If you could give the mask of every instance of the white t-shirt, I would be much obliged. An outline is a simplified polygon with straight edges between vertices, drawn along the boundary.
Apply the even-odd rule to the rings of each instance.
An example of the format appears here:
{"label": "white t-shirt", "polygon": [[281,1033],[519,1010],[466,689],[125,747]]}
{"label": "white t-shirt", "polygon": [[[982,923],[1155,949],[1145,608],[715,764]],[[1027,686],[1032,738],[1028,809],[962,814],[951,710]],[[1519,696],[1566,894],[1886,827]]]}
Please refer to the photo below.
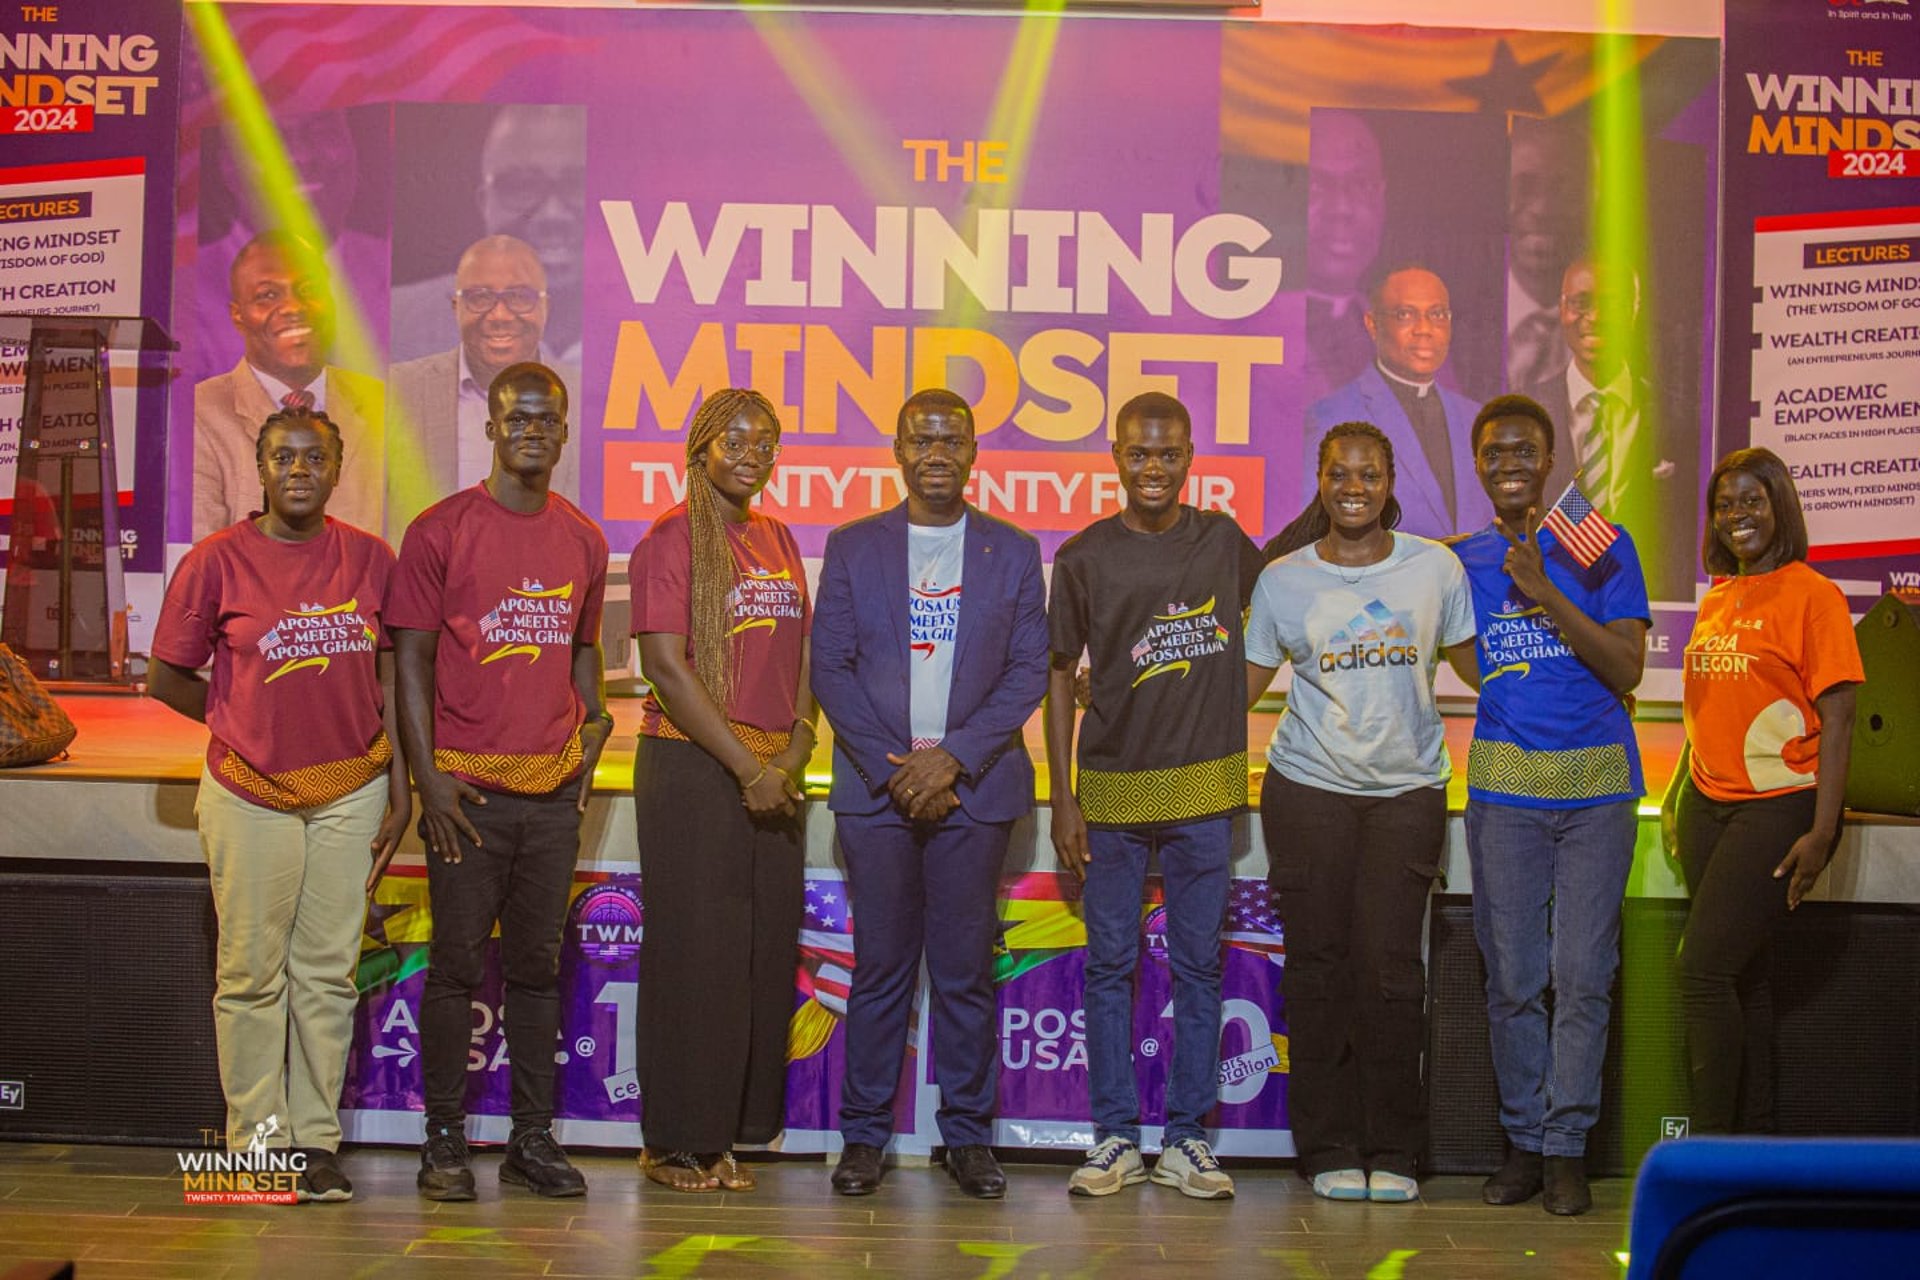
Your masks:
{"label": "white t-shirt", "polygon": [[1342,794],[1387,796],[1445,783],[1452,773],[1434,697],[1434,674],[1443,649],[1475,637],[1476,627],[1469,584],[1459,560],[1441,543],[1399,531],[1388,556],[1377,564],[1356,568],[1327,564],[1311,544],[1267,566],[1255,588],[1246,635],[1247,660],[1261,666],[1294,666],[1287,706],[1267,751],[1270,766],[1294,782]]}
{"label": "white t-shirt", "polygon": [[939,744],[945,734],[962,589],[966,520],[965,516],[948,527],[909,524],[910,712],[912,745],[915,750]]}

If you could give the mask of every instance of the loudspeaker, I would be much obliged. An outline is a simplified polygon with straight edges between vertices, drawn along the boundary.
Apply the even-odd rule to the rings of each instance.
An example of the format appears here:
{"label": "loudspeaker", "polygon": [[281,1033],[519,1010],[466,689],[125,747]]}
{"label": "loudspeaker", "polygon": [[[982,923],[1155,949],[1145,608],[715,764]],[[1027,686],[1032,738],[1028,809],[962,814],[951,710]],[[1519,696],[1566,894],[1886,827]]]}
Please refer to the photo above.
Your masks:
{"label": "loudspeaker", "polygon": [[1890,592],[1875,604],[1855,627],[1866,678],[1857,695],[1845,800],[1848,807],[1858,810],[1910,816],[1920,814],[1920,630],[1913,606]]}
{"label": "loudspeaker", "polygon": [[152,864],[73,864],[73,872],[0,873],[0,999],[6,1013],[0,1032],[0,1139],[204,1145],[203,1130],[222,1131],[225,1112],[218,1074],[212,1017],[215,915],[204,867],[187,874],[156,874]]}
{"label": "loudspeaker", "polygon": [[[1623,903],[1620,969],[1615,981],[1599,1122],[1588,1138],[1588,1169],[1595,1176],[1631,1175],[1649,1147],[1675,1131],[1688,1114],[1684,1027],[1673,962],[1688,906],[1683,900],[1635,898]],[[1498,1123],[1499,1103],[1488,1036],[1484,965],[1473,934],[1470,897],[1440,894],[1433,900],[1428,963],[1431,1010],[1427,1080],[1429,1096],[1429,1153],[1426,1167],[1436,1173],[1486,1173],[1498,1168],[1506,1142]]]}
{"label": "loudspeaker", "polygon": [[[1905,905],[1811,903],[1794,912],[1776,931],[1771,964],[1776,1129],[1783,1135],[1895,1136],[1920,1134],[1920,910]],[[1588,1138],[1588,1168],[1594,1176],[1630,1176],[1654,1143],[1687,1132],[1690,1110],[1685,1029],[1675,958],[1689,907],[1684,899],[1629,898],[1623,903],[1621,967],[1614,988],[1599,1122]],[[1433,898],[1429,935],[1429,1169],[1436,1173],[1485,1173],[1497,1168],[1505,1151],[1489,1044],[1484,990],[1485,970],[1472,932],[1471,900],[1459,894]]]}

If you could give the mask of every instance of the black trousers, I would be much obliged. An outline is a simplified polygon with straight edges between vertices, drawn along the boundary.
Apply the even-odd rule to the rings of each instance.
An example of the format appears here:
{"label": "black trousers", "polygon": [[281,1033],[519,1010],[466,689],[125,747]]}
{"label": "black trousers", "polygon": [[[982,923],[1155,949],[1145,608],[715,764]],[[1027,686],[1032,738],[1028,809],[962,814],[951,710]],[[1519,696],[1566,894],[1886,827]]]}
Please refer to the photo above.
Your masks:
{"label": "black trousers", "polygon": [[638,1009],[638,1067],[645,1143],[653,1149],[716,1153],[740,1143],[768,1143],[783,1130],[788,1027],[794,1010],[798,941],[804,913],[803,850],[800,819],[761,825],[747,816],[733,775],[700,746],[686,742],[641,736],[637,743],[634,784],[644,916]]}
{"label": "black trousers", "polygon": [[1425,1142],[1426,1108],[1420,1065],[1425,1038],[1425,974],[1420,948],[1427,901],[1444,842],[1445,787],[1424,788],[1390,797],[1351,797],[1293,782],[1269,767],[1261,789],[1261,815],[1286,950],[1283,989],[1290,1048],[1289,1116],[1301,1170],[1307,1176],[1348,1167],[1416,1177]]}
{"label": "black trousers", "polygon": [[579,845],[580,816],[576,804],[583,777],[539,797],[487,790],[486,804],[462,806],[482,841],[477,847],[459,836],[461,861],[449,863],[430,853],[427,860],[433,931],[421,1010],[423,1089],[427,1125],[459,1128],[464,1120],[473,1022],[471,1000],[485,976],[485,948],[497,920],[500,926],[502,967],[506,990],[505,1031],[511,1068],[511,1104],[514,1130],[549,1127],[554,1110],[554,1061],[560,1014],[557,980],[561,940]]}
{"label": "black trousers", "polygon": [[1742,802],[1718,802],[1704,795],[1687,779],[1678,799],[1676,839],[1691,906],[1679,949],[1679,978],[1687,1032],[1692,1101],[1691,1130],[1699,1133],[1770,1132],[1774,1125],[1770,953],[1773,936],[1787,913],[1787,882],[1772,875],[1794,842],[1812,828],[1817,798],[1813,788]]}

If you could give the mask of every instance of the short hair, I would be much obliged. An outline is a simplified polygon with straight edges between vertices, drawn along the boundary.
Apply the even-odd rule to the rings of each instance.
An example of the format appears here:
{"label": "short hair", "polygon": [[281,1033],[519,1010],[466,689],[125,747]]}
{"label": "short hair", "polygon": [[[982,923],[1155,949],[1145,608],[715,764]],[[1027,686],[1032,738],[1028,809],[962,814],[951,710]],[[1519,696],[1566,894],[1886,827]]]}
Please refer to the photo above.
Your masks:
{"label": "short hair", "polygon": [[916,411],[942,410],[963,416],[971,432],[975,427],[972,409],[965,399],[953,391],[943,388],[928,388],[915,392],[902,406],[898,413],[896,421],[896,434],[904,433],[909,415]]}
{"label": "short hair", "polygon": [[1392,276],[1409,272],[1418,271],[1433,275],[1446,288],[1445,280],[1438,271],[1423,261],[1411,260],[1402,260],[1388,264],[1384,269],[1377,269],[1369,278],[1366,289],[1366,295],[1369,311],[1376,313],[1381,305],[1386,284]]}
{"label": "short hair", "polygon": [[1516,417],[1531,419],[1541,430],[1549,453],[1553,452],[1556,442],[1555,428],[1547,409],[1532,398],[1519,394],[1507,394],[1493,398],[1484,404],[1473,421],[1470,433],[1470,443],[1473,452],[1478,455],[1485,429],[1498,419]]}
{"label": "short hair", "polygon": [[1737,471],[1756,479],[1767,493],[1774,523],[1774,540],[1767,552],[1780,552],[1775,567],[1808,559],[1810,545],[1804,514],[1790,473],[1785,463],[1767,447],[1738,449],[1724,456],[1715,466],[1706,488],[1707,514],[1702,537],[1702,564],[1708,575],[1729,576],[1738,573],[1739,561],[1717,538],[1713,516],[1714,495],[1723,477]]}
{"label": "short hair", "polygon": [[306,240],[285,230],[276,228],[259,232],[249,239],[235,255],[228,269],[229,298],[237,302],[237,282],[241,266],[251,255],[270,250],[279,252],[288,258],[316,268],[326,275],[325,259]]}
{"label": "short hair", "polygon": [[557,373],[550,368],[537,362],[521,362],[508,367],[495,376],[488,389],[488,405],[490,418],[500,407],[504,398],[510,398],[518,392],[537,389],[549,389],[557,393],[561,411],[564,416],[568,406],[568,394],[564,383]]}
{"label": "short hair", "polygon": [[1600,254],[1593,246],[1589,245],[1576,254],[1562,271],[1561,297],[1564,298],[1564,278],[1582,265],[1596,274],[1603,271],[1617,274],[1623,270],[1631,285],[1633,311],[1637,317],[1642,301],[1642,286],[1638,268],[1629,262],[1621,263]]}
{"label": "short hair", "polygon": [[1147,391],[1135,395],[1121,406],[1113,419],[1116,438],[1122,426],[1129,421],[1150,420],[1165,420],[1178,421],[1191,439],[1192,433],[1192,421],[1188,409],[1174,396],[1158,391]]}
{"label": "short hair", "polygon": [[285,407],[275,411],[263,421],[255,440],[256,467],[265,462],[267,434],[273,429],[306,426],[317,430],[328,440],[336,464],[343,462],[344,456],[343,438],[339,428],[323,410],[304,407]]}
{"label": "short hair", "polygon": [[456,281],[482,253],[523,258],[532,265],[542,291],[547,287],[546,271],[535,250],[523,240],[507,234],[493,233],[484,236],[467,246],[457,261],[455,272]]}

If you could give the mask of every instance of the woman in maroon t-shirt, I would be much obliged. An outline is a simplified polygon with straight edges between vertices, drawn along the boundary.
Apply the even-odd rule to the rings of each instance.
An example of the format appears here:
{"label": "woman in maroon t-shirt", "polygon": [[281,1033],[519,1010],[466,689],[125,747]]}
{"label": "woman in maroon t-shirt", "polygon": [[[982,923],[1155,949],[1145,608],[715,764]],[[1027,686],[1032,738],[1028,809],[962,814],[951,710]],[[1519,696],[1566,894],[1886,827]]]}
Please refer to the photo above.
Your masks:
{"label": "woman in maroon t-shirt", "polygon": [[218,916],[215,1025],[230,1150],[292,1148],[306,1155],[298,1196],[329,1201],[350,1200],[353,1188],[335,1159],[340,1136],[337,1113],[357,996],[354,978],[366,903],[406,829],[412,811],[407,771],[400,755],[381,607],[395,556],[379,537],[328,518],[324,509],[339,477],[343,450],[339,431],[323,413],[288,409],[266,419],[255,446],[266,510],[203,539],[183,559],[168,587],[152,644],[151,695],[211,730],[195,811]]}
{"label": "woman in maroon t-shirt", "polygon": [[804,565],[785,525],[751,510],[779,452],[780,427],[773,406],[757,392],[729,389],[710,395],[694,418],[687,441],[687,501],[660,515],[630,558],[634,627],[650,691],[643,706],[634,781],[646,926],[640,960],[639,1073],[646,1145],[639,1162],[648,1179],[679,1191],[749,1190],[755,1180],[731,1152],[734,1143],[767,1144],[783,1129],[786,1042],[803,905],[802,780],[814,743],[814,707],[807,680],[809,607]]}

